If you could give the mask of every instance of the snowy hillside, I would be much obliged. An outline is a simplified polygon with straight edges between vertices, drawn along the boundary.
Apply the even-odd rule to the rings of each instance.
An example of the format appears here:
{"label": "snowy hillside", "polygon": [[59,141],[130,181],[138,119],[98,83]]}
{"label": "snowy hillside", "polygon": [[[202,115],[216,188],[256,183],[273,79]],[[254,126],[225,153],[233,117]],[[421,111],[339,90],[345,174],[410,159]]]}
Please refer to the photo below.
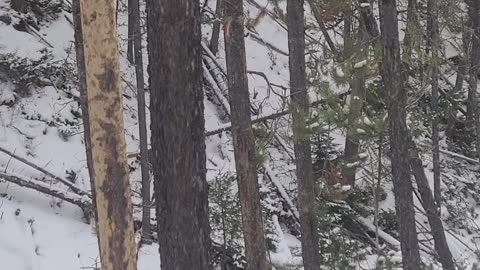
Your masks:
{"label": "snowy hillside", "polygon": [[[77,199],[81,203],[90,202],[87,194],[90,189],[77,84],[71,8],[68,1],[52,0],[48,6],[50,16],[40,17],[33,12],[19,13],[11,9],[10,0],[0,0],[0,269],[23,270],[63,270],[100,269],[96,232],[92,224],[87,224],[81,207],[5,180],[2,176],[19,177],[25,182],[34,181]],[[378,234],[382,236],[380,251],[375,249],[375,228],[372,199],[372,174],[379,159],[389,163],[385,157],[377,157],[374,144],[361,148],[364,159],[358,174],[359,192],[352,202],[329,202],[323,211],[322,243],[326,261],[337,259],[334,254],[342,254],[343,265],[337,265],[338,269],[375,269],[379,262],[389,261],[395,268],[401,259],[395,224],[388,223],[395,208],[390,175],[385,175],[382,187],[384,196],[379,206],[385,217]],[[301,267],[302,262],[298,223],[294,158],[289,115],[286,114],[273,120],[256,122],[254,128],[260,150],[259,179],[271,262],[279,269]],[[273,16],[273,8],[267,0],[246,0],[245,5],[248,18],[255,18],[265,6],[269,12],[254,29],[247,29],[246,42],[249,86],[254,120],[286,110],[289,102],[288,46],[285,22]],[[449,151],[446,141],[442,141],[443,191],[445,195],[442,217],[451,251],[461,269],[477,269],[480,234],[480,205],[478,174],[479,162]],[[211,25],[203,24],[204,50],[205,113],[207,136],[207,179],[212,186],[221,178],[236,173],[231,138],[228,130],[230,109],[225,78],[225,58],[222,42],[218,56],[210,55],[207,45],[211,34]],[[135,154],[139,151],[137,110],[134,68],[126,61],[126,16],[125,3],[121,0],[118,17],[124,92],[125,131],[127,140],[136,220],[141,220],[139,164]],[[322,35],[317,31],[308,31],[307,43],[312,53],[308,58],[310,63],[321,62],[323,70],[312,68],[307,72],[321,75],[323,81],[333,85],[332,93],[341,94],[348,91],[348,86],[338,82],[342,68],[334,69],[324,50]],[[432,262],[432,269],[442,269],[432,255],[433,245],[424,211],[417,196],[416,201],[417,220],[423,260],[427,264]],[[313,130],[328,131],[331,159],[338,157],[343,149],[345,130],[332,124],[320,127],[311,124]],[[139,270],[159,269],[160,262],[157,244],[142,246],[138,253]],[[427,175],[432,182],[430,155],[427,146],[430,142],[424,131],[417,139],[425,153],[423,159]],[[311,101],[319,101],[326,96],[311,82],[309,92]],[[34,168],[31,163],[70,183],[66,185],[57,179]],[[215,229],[211,236],[216,243],[222,240]],[[38,28],[21,26],[32,19]],[[215,11],[215,1],[208,1],[209,10]],[[320,114],[322,108],[312,109],[312,115]],[[308,15],[307,24],[314,24],[314,19]],[[445,73],[450,76],[453,72],[447,69]],[[348,220],[350,227],[341,225]],[[455,82],[454,74],[449,83]],[[148,58],[144,49],[144,60]],[[236,193],[235,186],[230,192]]]}

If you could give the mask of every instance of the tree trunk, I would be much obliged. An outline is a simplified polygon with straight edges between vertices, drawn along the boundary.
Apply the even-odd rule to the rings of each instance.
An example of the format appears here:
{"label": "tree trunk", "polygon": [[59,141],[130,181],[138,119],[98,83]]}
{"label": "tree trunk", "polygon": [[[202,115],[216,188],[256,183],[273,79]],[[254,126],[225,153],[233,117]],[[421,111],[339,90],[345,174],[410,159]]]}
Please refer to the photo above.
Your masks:
{"label": "tree trunk", "polygon": [[337,49],[331,37],[330,36],[322,19],[321,12],[321,8],[318,4],[317,5],[315,0],[308,0],[308,3],[311,9],[315,19],[319,25],[321,31],[327,43],[335,58],[341,58]]}
{"label": "tree trunk", "polygon": [[193,269],[204,270],[211,269],[209,261],[210,239],[210,232],[208,220],[208,207],[206,171],[205,127],[202,82],[200,9],[198,0],[147,0],[147,31],[149,58],[149,79],[151,91],[150,106],[151,114],[151,140],[153,156],[154,185],[158,226],[159,246],[162,270],[189,270]]}
{"label": "tree trunk", "polygon": [[86,84],[88,102],[89,122],[91,137],[90,141],[93,161],[92,167],[98,223],[98,233],[102,270],[110,270],[121,269],[132,270],[136,269],[136,248],[134,237],[131,194],[128,176],[124,129],[122,93],[120,85],[119,56],[118,51],[115,6],[115,1],[107,0],[82,0],[80,4],[84,51]]}
{"label": "tree trunk", "polygon": [[136,79],[137,90],[138,112],[139,133],[140,149],[140,158],[142,182],[142,241],[148,244],[151,242],[150,213],[151,200],[150,195],[150,169],[148,157],[148,142],[147,133],[146,110],[143,63],[142,46],[141,24],[140,17],[139,0],[132,0],[132,6],[131,10],[132,14],[134,50]]}
{"label": "tree trunk", "polygon": [[344,183],[353,187],[355,183],[356,172],[357,166],[351,166],[354,162],[358,160],[359,142],[355,139],[356,131],[355,124],[362,114],[363,103],[365,102],[366,87],[365,86],[367,65],[357,68],[353,67],[359,62],[368,60],[368,52],[371,41],[370,32],[368,29],[370,15],[372,11],[370,6],[367,7],[360,7],[360,23],[357,35],[358,39],[357,41],[351,41],[356,43],[355,47],[357,50],[352,57],[352,61],[353,79],[351,83],[351,89],[352,89],[350,105],[350,110],[348,120],[349,125],[345,143],[344,157],[345,165],[342,172]]}
{"label": "tree trunk", "polygon": [[267,260],[267,255],[266,242],[264,238],[264,232],[256,168],[255,143],[251,122],[250,113],[250,104],[247,73],[244,34],[244,22],[243,1],[237,0],[224,0],[224,30],[228,86],[230,98],[232,130],[235,160],[241,208],[247,265],[247,270],[266,270],[271,268]]}
{"label": "tree trunk", "polygon": [[134,23],[135,17],[133,9],[135,4],[134,2],[139,0],[128,0],[127,11],[128,14],[127,19],[127,60],[128,60],[130,64],[134,64],[134,36],[133,38],[134,32]]}
{"label": "tree trunk", "polygon": [[[95,186],[93,168],[93,162],[91,148],[91,140],[89,119],[87,98],[86,79],[85,63],[82,30],[80,4],[80,0],[72,0],[72,10],[74,29],[75,48],[78,80],[78,89],[80,93],[80,102],[82,113],[82,118],[84,130],[84,138],[86,154],[87,165],[89,173],[92,197],[92,201],[93,209],[96,209],[95,198],[96,196],[94,186]],[[96,214],[96,211],[93,211],[95,223],[98,221]]]}
{"label": "tree trunk", "polygon": [[440,40],[438,22],[438,5],[437,0],[428,0],[427,5],[427,11],[428,15],[427,22],[427,35],[429,47],[431,54],[430,65],[432,96],[431,104],[432,114],[432,137],[433,159],[434,192],[434,196],[438,211],[441,209],[441,184],[439,142],[439,110],[438,106],[439,90],[438,92],[439,86],[438,82],[439,78],[439,66],[440,64],[438,60],[439,56]]}
{"label": "tree trunk", "polygon": [[411,151],[410,164],[411,168],[416,180],[418,189],[422,199],[422,203],[425,210],[430,225],[431,233],[434,239],[435,250],[442,265],[444,270],[454,270],[455,267],[451,253],[446,239],[442,221],[437,210],[437,205],[431,192],[428,180],[425,174],[422,162],[415,145],[410,136],[409,141]]}
{"label": "tree trunk", "polygon": [[407,13],[407,20],[405,32],[404,43],[405,50],[404,53],[404,61],[408,64],[410,64],[413,51],[416,45],[417,34],[420,30],[419,27],[417,8],[417,0],[408,0]]}
{"label": "tree trunk", "polygon": [[210,49],[213,54],[216,55],[218,51],[219,47],[219,39],[221,27],[222,23],[221,24],[223,13],[223,0],[217,0],[216,5],[215,21],[214,21],[213,25],[211,38],[209,46]]}
{"label": "tree trunk", "polygon": [[470,86],[468,98],[467,115],[467,120],[471,120],[469,122],[470,126],[474,128],[476,133],[476,144],[477,158],[480,159],[480,113],[478,109],[477,87],[479,71],[480,59],[480,3],[476,0],[467,0],[469,17],[472,23],[473,32],[472,37],[472,44],[470,60],[469,85]]}
{"label": "tree trunk", "polygon": [[406,93],[402,78],[402,65],[401,65],[396,0],[379,0],[379,7],[382,42],[382,55],[381,72],[383,84],[387,97],[387,103],[389,119],[389,130],[391,151],[392,169],[392,173],[396,210],[398,219],[400,240],[403,262],[403,268],[406,270],[416,270],[421,269],[421,265],[415,220],[415,216],[413,200],[413,189],[410,175],[408,145],[408,132],[406,122]]}
{"label": "tree trunk", "polygon": [[303,0],[287,0],[287,17],[290,79],[291,108],[293,123],[294,148],[298,191],[298,206],[300,217],[302,253],[304,270],[319,270],[320,264],[318,226],[315,190],[315,184],[312,172],[312,164],[310,134],[307,128],[306,121],[309,115],[309,102],[306,84],[305,59],[305,35],[304,37],[305,25]]}
{"label": "tree trunk", "polygon": [[457,121],[457,116],[458,105],[456,101],[457,95],[462,92],[464,82],[467,71],[468,65],[466,57],[469,52],[470,37],[471,38],[470,34],[468,30],[464,28],[462,36],[462,43],[463,51],[459,53],[459,61],[456,79],[454,87],[452,91],[449,95],[450,103],[448,113],[447,127],[445,133],[448,138],[453,138],[455,134],[455,125]]}

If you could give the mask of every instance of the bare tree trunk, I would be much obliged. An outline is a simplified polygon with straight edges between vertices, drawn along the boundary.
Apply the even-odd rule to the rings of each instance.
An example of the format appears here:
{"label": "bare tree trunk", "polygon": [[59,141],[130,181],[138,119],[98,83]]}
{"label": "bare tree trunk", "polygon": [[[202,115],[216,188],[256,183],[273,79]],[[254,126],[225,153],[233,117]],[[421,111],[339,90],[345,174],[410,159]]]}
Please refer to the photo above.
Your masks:
{"label": "bare tree trunk", "polygon": [[151,234],[150,221],[151,217],[150,212],[151,201],[150,194],[150,169],[148,157],[148,142],[147,133],[146,110],[143,63],[141,26],[139,2],[141,0],[132,0],[132,6],[131,10],[132,14],[134,50],[135,63],[136,79],[137,90],[138,112],[139,135],[140,147],[140,159],[142,182],[142,241],[147,244],[151,243]]}
{"label": "bare tree trunk", "polygon": [[80,2],[82,34],[84,51],[86,84],[88,104],[91,149],[93,162],[92,167],[98,223],[98,234],[102,269],[107,270],[123,269],[130,270],[136,270],[136,248],[134,237],[131,194],[128,176],[125,138],[124,131],[122,93],[120,85],[119,57],[116,26],[115,1],[107,0],[84,0]]}
{"label": "bare tree trunk", "polygon": [[311,9],[315,19],[319,25],[321,31],[327,43],[335,58],[341,58],[337,49],[332,39],[329,34],[323,21],[321,15],[321,9],[322,8],[317,5],[315,0],[308,0],[308,3]]}
{"label": "bare tree trunk", "polygon": [[305,25],[303,0],[287,0],[287,16],[288,38],[291,105],[291,109],[293,121],[293,129],[296,170],[298,190],[298,206],[300,217],[302,251],[304,270],[313,270],[320,269],[318,225],[316,206],[315,185],[312,172],[312,165],[310,133],[306,127],[306,120],[309,115],[309,99],[306,85],[305,58],[305,35],[304,37]]}
{"label": "bare tree trunk", "polygon": [[432,194],[427,178],[425,174],[422,162],[417,149],[413,141],[410,136],[409,141],[411,151],[410,162],[411,169],[416,180],[418,189],[422,199],[422,203],[425,210],[430,225],[431,233],[434,239],[435,249],[437,253],[444,270],[454,270],[455,267],[451,253],[446,239],[442,221],[440,217],[439,211],[437,211],[437,205]]}
{"label": "bare tree trunk", "polygon": [[128,0],[127,11],[128,14],[127,19],[127,59],[129,63],[134,64],[134,36],[133,38],[134,32],[134,22],[135,16],[133,10],[132,10],[135,4],[134,2],[137,0]]}
{"label": "bare tree trunk", "polygon": [[415,34],[419,32],[420,25],[418,21],[417,6],[417,0],[408,0],[407,13],[407,20],[404,41],[404,45],[405,49],[404,54],[404,61],[408,64],[410,64],[413,51],[415,48],[417,35]]}
{"label": "bare tree trunk", "polygon": [[470,87],[468,99],[468,104],[471,106],[467,106],[467,121],[469,117],[470,119],[471,127],[475,128],[476,136],[476,144],[477,158],[480,158],[480,113],[478,109],[477,87],[480,64],[480,3],[475,0],[467,0],[469,17],[472,23],[473,32],[472,35],[472,44],[470,60],[469,85]]}
{"label": "bare tree trunk", "polygon": [[447,125],[446,132],[446,136],[450,138],[454,136],[455,129],[455,125],[457,121],[457,115],[458,106],[455,101],[457,95],[461,92],[463,88],[463,84],[466,76],[468,65],[466,57],[469,53],[470,35],[468,29],[463,29],[462,39],[462,43],[463,51],[459,55],[459,61],[456,79],[454,87],[451,93],[449,94],[450,104],[448,112]]}
{"label": "bare tree trunk", "polygon": [[219,39],[222,22],[223,10],[223,0],[217,0],[216,5],[215,22],[214,20],[212,31],[209,47],[212,53],[215,55],[217,54],[219,47]]}
{"label": "bare tree trunk", "polygon": [[380,19],[382,42],[382,58],[381,69],[383,85],[387,95],[387,103],[389,119],[389,130],[391,151],[392,169],[392,173],[396,210],[398,219],[400,240],[403,262],[403,268],[406,270],[416,270],[421,269],[421,265],[415,221],[415,216],[413,198],[413,189],[410,174],[410,169],[408,147],[408,132],[406,122],[406,93],[402,77],[402,68],[400,56],[400,51],[398,27],[398,13],[396,7],[396,0],[379,0]]}
{"label": "bare tree trunk", "polygon": [[149,79],[151,90],[150,106],[151,114],[151,138],[153,158],[154,183],[161,263],[162,270],[205,270],[212,269],[209,262],[210,232],[208,220],[208,206],[206,172],[205,126],[202,83],[200,8],[198,0],[147,0],[147,32],[149,59]]}
{"label": "bare tree trunk", "polygon": [[263,226],[260,199],[257,176],[255,150],[255,142],[251,123],[250,112],[250,104],[246,63],[246,59],[244,35],[244,22],[243,1],[237,0],[224,0],[224,30],[228,84],[230,99],[232,130],[235,160],[241,208],[247,265],[247,270],[266,270],[272,268],[267,261],[267,252]]}
{"label": "bare tree trunk", "polygon": [[[78,84],[80,95],[80,102],[82,113],[82,117],[84,132],[84,140],[85,144],[87,165],[89,173],[92,197],[92,201],[93,209],[96,209],[95,199],[96,197],[94,186],[95,186],[93,168],[93,162],[91,148],[91,140],[87,98],[85,64],[84,49],[82,31],[80,4],[80,0],[72,0],[72,11],[74,27],[74,31],[75,47],[77,68]],[[98,221],[96,214],[93,210],[95,222]]]}
{"label": "bare tree trunk", "polygon": [[429,48],[431,52],[430,68],[431,74],[431,78],[432,98],[431,102],[432,114],[432,137],[433,159],[434,192],[434,196],[438,211],[441,209],[441,181],[439,143],[439,107],[438,109],[439,87],[438,83],[439,77],[439,60],[438,62],[439,55],[440,41],[438,21],[438,5],[437,0],[428,0],[427,5],[427,11],[428,15],[427,22],[427,34],[429,42]]}

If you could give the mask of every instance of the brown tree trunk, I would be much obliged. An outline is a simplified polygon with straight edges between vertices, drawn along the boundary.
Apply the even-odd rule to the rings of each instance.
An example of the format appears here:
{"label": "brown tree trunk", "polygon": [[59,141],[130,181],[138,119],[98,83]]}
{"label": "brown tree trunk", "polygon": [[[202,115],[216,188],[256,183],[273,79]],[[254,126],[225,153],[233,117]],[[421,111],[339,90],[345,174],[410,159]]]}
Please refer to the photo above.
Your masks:
{"label": "brown tree trunk", "polygon": [[243,1],[237,0],[224,0],[224,30],[228,84],[230,100],[232,129],[234,152],[241,208],[247,265],[247,270],[266,270],[271,268],[267,260],[267,250],[265,242],[259,191],[257,176],[255,150],[255,142],[251,123],[249,94],[246,61],[244,34],[244,22]]}
{"label": "brown tree trunk", "polygon": [[138,113],[139,134],[140,148],[140,162],[141,166],[142,188],[142,242],[148,244],[151,242],[151,234],[150,221],[151,217],[150,212],[151,203],[150,192],[150,169],[148,157],[148,143],[146,117],[146,105],[145,98],[143,62],[142,47],[142,40],[140,18],[139,0],[132,0],[132,6],[131,10],[132,14],[134,50],[135,63],[136,79],[137,91]]}
{"label": "brown tree trunk", "polygon": [[216,5],[215,22],[214,20],[212,31],[209,47],[212,53],[215,55],[217,54],[219,47],[219,39],[221,27],[222,23],[221,24],[223,13],[223,0],[217,0]]}
{"label": "brown tree trunk", "polygon": [[149,57],[149,79],[151,91],[150,107],[151,113],[151,138],[153,157],[154,186],[155,190],[159,243],[162,270],[189,270],[193,269],[204,270],[210,269],[209,256],[210,248],[206,170],[205,127],[202,82],[200,9],[198,0],[147,0],[147,33]]}
{"label": "brown tree trunk", "polygon": [[315,190],[315,184],[312,172],[312,165],[310,133],[306,127],[306,120],[309,115],[309,99],[306,85],[305,58],[305,35],[304,37],[305,25],[303,0],[287,0],[287,17],[290,79],[291,108],[293,123],[294,148],[298,191],[298,206],[300,217],[303,265],[305,270],[319,270],[320,264],[318,226]]}
{"label": "brown tree trunk", "polygon": [[422,203],[425,210],[430,225],[431,233],[434,239],[435,250],[442,265],[444,270],[454,270],[455,267],[451,253],[446,239],[442,221],[437,210],[437,205],[432,194],[427,178],[425,174],[422,162],[417,149],[412,139],[409,137],[409,141],[411,152],[410,163],[411,169],[416,180],[418,189],[422,199]]}
{"label": "brown tree trunk", "polygon": [[[74,29],[74,34],[76,58],[77,70],[78,84],[80,95],[80,102],[82,113],[82,117],[84,132],[84,138],[86,153],[87,166],[89,171],[93,208],[95,209],[95,195],[93,172],[93,162],[91,148],[91,140],[89,120],[88,109],[87,96],[84,51],[83,44],[82,27],[80,11],[80,0],[72,0],[72,10]],[[93,210],[95,222],[97,222],[96,211]]]}
{"label": "brown tree trunk", "polygon": [[389,130],[391,151],[392,169],[392,173],[396,210],[398,219],[400,240],[403,262],[403,268],[406,270],[416,270],[421,269],[421,265],[415,220],[415,216],[413,200],[413,189],[410,174],[410,169],[408,147],[408,132],[406,122],[406,93],[402,78],[402,64],[401,66],[396,0],[380,0],[379,5],[382,46],[382,55],[381,72],[383,84],[387,97],[387,103],[389,119]]}
{"label": "brown tree trunk", "polygon": [[431,105],[432,111],[432,137],[433,159],[434,192],[434,196],[438,211],[441,209],[441,193],[440,164],[439,141],[439,110],[438,106],[439,90],[439,86],[438,82],[439,78],[439,66],[440,64],[438,60],[439,56],[440,41],[438,21],[438,5],[437,0],[428,0],[427,5],[427,11],[428,15],[427,22],[427,35],[429,47],[431,54],[430,66],[432,95]]}
{"label": "brown tree trunk", "polygon": [[124,133],[122,92],[120,86],[119,55],[118,51],[115,6],[115,1],[107,0],[82,0],[80,4],[80,9],[85,65],[86,87],[87,91],[91,149],[93,162],[91,171],[93,174],[96,205],[96,211],[98,219],[98,234],[102,269],[107,270],[125,269],[130,270],[136,269],[136,247],[134,239],[131,194],[128,176],[125,137]]}

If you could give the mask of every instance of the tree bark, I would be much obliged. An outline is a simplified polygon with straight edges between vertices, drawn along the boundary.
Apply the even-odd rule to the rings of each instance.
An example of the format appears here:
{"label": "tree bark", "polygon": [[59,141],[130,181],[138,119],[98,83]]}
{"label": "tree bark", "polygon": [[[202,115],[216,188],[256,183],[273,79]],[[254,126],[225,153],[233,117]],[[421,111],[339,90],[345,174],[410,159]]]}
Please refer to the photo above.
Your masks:
{"label": "tree bark", "polygon": [[389,119],[389,127],[392,167],[392,173],[396,210],[398,219],[400,240],[403,262],[403,268],[406,270],[416,270],[421,269],[421,265],[415,221],[415,216],[413,200],[413,189],[410,174],[408,146],[408,132],[406,122],[406,93],[402,78],[402,68],[400,56],[400,51],[398,27],[398,15],[396,7],[396,0],[379,0],[379,6],[382,43],[382,55],[381,72],[383,85],[387,95],[387,103]]}
{"label": "tree bark", "polygon": [[[74,35],[78,83],[78,89],[80,93],[80,104],[82,112],[82,117],[84,132],[84,138],[86,154],[87,166],[89,173],[93,209],[96,209],[96,204],[95,200],[96,196],[94,186],[95,186],[93,168],[93,159],[91,149],[91,139],[89,119],[87,96],[86,81],[84,49],[82,32],[82,28],[80,4],[80,0],[72,0],[72,13],[74,28]],[[99,220],[96,215],[96,211],[93,211],[95,223]]]}
{"label": "tree bark", "polygon": [[291,106],[290,105],[293,121],[294,148],[298,191],[298,206],[300,217],[302,253],[304,270],[319,270],[320,264],[318,226],[316,201],[315,192],[315,183],[312,172],[312,164],[310,134],[307,128],[306,121],[309,115],[309,101],[306,83],[305,60],[305,35],[304,37],[305,25],[303,0],[287,0],[287,16],[290,82]]}
{"label": "tree bark", "polygon": [[455,266],[453,260],[445,235],[443,224],[437,209],[438,206],[435,201],[429,186],[428,180],[425,174],[422,162],[417,149],[413,141],[410,136],[409,141],[411,151],[410,162],[411,169],[416,180],[418,189],[421,197],[423,206],[426,212],[427,218],[429,222],[432,236],[433,236],[434,240],[435,249],[437,253],[444,270],[454,270]]}
{"label": "tree bark", "polygon": [[135,4],[134,2],[139,0],[128,0],[127,9],[127,60],[128,60],[130,64],[134,64],[134,36],[133,38],[134,32],[134,23],[135,17],[133,9]]}
{"label": "tree bark", "polygon": [[189,270],[194,269],[203,270],[212,269],[209,262],[210,238],[210,230],[208,220],[208,207],[206,171],[205,127],[202,82],[202,56],[199,0],[147,0],[147,33],[149,57],[149,68],[151,124],[151,139],[153,158],[154,183],[161,263],[162,270]]}
{"label": "tree bark", "polygon": [[149,244],[151,241],[151,237],[150,218],[151,220],[150,209],[151,202],[150,193],[150,169],[148,155],[148,144],[147,131],[146,112],[145,89],[143,65],[142,42],[139,0],[131,0],[132,7],[131,9],[132,15],[134,50],[137,94],[138,110],[139,137],[140,145],[140,159],[142,183],[142,239],[143,243]]}
{"label": "tree bark", "polygon": [[470,59],[469,86],[470,86],[469,90],[467,112],[467,120],[470,126],[475,129],[476,135],[476,144],[477,158],[480,159],[480,113],[478,107],[477,87],[480,64],[480,2],[473,0],[467,0],[469,17],[472,23],[472,45]]}
{"label": "tree bark", "polygon": [[417,0],[408,0],[407,11],[407,20],[405,32],[404,43],[405,47],[404,56],[404,60],[408,64],[410,64],[413,51],[415,49],[417,36],[416,33],[418,33],[419,29],[418,15],[417,8]]}
{"label": "tree bark", "polygon": [[439,64],[438,57],[439,59],[440,38],[438,22],[438,5],[437,0],[428,0],[427,5],[427,32],[429,48],[431,53],[430,65],[432,96],[431,104],[432,114],[432,137],[433,159],[434,192],[435,202],[439,212],[441,208],[441,181],[439,143],[439,107],[438,109],[439,87]]}
{"label": "tree bark", "polygon": [[125,139],[124,131],[122,93],[120,85],[119,57],[116,26],[115,1],[109,0],[84,0],[80,2],[82,32],[86,75],[86,87],[87,91],[92,158],[94,162],[92,167],[98,223],[98,234],[102,269],[107,270],[123,269],[136,270],[136,248],[134,237],[131,194],[128,176]]}
{"label": "tree bark", "polygon": [[213,24],[212,33],[209,46],[210,49],[213,54],[216,55],[218,51],[219,47],[219,39],[221,27],[222,23],[221,24],[223,13],[223,0],[217,0],[216,3],[216,7],[215,20]]}
{"label": "tree bark", "polygon": [[228,86],[230,99],[233,142],[238,185],[241,208],[247,265],[247,270],[266,270],[272,268],[267,261],[267,251],[263,225],[259,191],[256,168],[255,143],[250,116],[250,104],[246,62],[246,57],[244,35],[244,22],[243,1],[237,0],[224,0],[224,30]]}

